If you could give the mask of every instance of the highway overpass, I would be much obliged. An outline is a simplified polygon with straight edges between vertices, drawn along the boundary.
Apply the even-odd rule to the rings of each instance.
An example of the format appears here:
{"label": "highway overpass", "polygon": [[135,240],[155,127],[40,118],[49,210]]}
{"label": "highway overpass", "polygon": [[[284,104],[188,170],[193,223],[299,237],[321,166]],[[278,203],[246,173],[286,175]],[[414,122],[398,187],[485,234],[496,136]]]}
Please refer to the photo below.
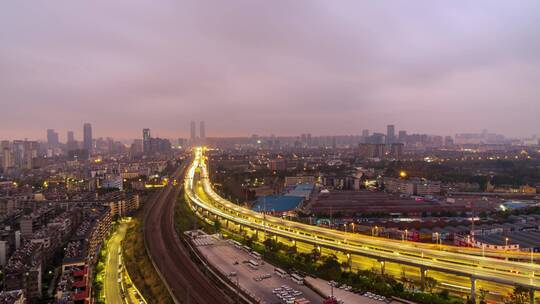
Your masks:
{"label": "highway overpass", "polygon": [[469,278],[471,283],[471,296],[475,297],[476,281],[479,280],[512,286],[521,286],[531,290],[531,299],[534,299],[534,291],[540,289],[540,265],[533,261],[540,259],[537,255],[530,254],[530,262],[524,262],[529,258],[528,254],[511,252],[484,251],[475,249],[451,246],[444,246],[386,239],[333,230],[286,220],[276,217],[268,216],[237,205],[220,197],[213,189],[209,177],[207,163],[203,148],[195,148],[193,160],[188,169],[185,176],[184,189],[190,203],[209,217],[216,218],[239,225],[240,229],[248,228],[255,231],[277,236],[290,240],[311,244],[317,248],[326,248],[342,252],[350,259],[357,255],[374,259],[380,262],[382,273],[387,263],[395,263],[419,268],[421,279],[429,270]]}

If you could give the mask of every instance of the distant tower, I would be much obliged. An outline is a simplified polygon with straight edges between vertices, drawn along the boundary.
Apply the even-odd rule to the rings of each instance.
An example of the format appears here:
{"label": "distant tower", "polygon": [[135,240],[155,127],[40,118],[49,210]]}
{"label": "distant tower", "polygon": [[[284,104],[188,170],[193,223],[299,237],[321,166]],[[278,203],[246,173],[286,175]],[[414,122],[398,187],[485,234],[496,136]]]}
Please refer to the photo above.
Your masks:
{"label": "distant tower", "polygon": [[87,149],[89,156],[92,152],[93,144],[92,130],[92,127],[90,123],[85,123],[83,126],[83,147],[86,151]]}
{"label": "distant tower", "polygon": [[190,126],[190,140],[192,144],[195,143],[196,139],[196,126],[195,121],[191,121]]}
{"label": "distant tower", "polygon": [[68,151],[71,151],[77,149],[77,145],[75,140],[74,133],[73,131],[68,131],[67,134],[67,140],[66,142]]}
{"label": "distant tower", "polygon": [[391,144],[395,142],[395,126],[393,125],[388,125],[387,128],[386,144]]}
{"label": "distant tower", "polygon": [[67,131],[67,142],[65,143],[73,143],[75,141],[74,136],[74,132],[72,131]]}
{"label": "distant tower", "polygon": [[145,128],[143,130],[143,143],[142,141],[143,147],[143,152],[144,154],[148,154],[150,151],[150,141],[151,137],[150,130],[151,129]]}
{"label": "distant tower", "polygon": [[362,137],[366,138],[369,137],[370,133],[368,129],[363,129],[362,132]]}
{"label": "distant tower", "polygon": [[2,166],[4,170],[8,170],[7,169],[12,167],[13,165],[13,160],[11,148],[10,143],[9,141],[2,141],[0,146],[2,150],[3,159],[2,160]]}
{"label": "distant tower", "polygon": [[200,138],[201,140],[205,140],[206,137],[205,132],[205,123],[204,121],[200,121],[200,125],[199,130]]}
{"label": "distant tower", "polygon": [[47,141],[50,146],[57,146],[59,143],[58,137],[58,133],[56,132],[52,129],[47,129]]}
{"label": "distant tower", "polygon": [[403,130],[402,130],[397,134],[399,134],[398,137],[398,142],[403,143],[405,143],[407,136],[407,131]]}

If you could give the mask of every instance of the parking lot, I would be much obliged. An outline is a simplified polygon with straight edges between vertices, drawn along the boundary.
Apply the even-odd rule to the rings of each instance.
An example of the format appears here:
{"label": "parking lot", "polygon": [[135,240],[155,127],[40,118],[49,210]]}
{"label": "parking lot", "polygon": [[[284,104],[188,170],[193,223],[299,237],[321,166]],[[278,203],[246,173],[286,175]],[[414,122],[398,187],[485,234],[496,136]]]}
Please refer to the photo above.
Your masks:
{"label": "parking lot", "polygon": [[[238,283],[240,287],[262,303],[285,303],[304,298],[311,303],[323,303],[323,298],[306,286],[295,283],[289,278],[282,278],[274,273],[275,267],[252,256],[244,249],[236,247],[227,241],[214,239],[214,242],[198,242],[202,245],[197,246],[198,250],[205,256],[207,260],[224,274],[230,276],[232,283]],[[252,265],[248,264],[251,259]]]}
{"label": "parking lot", "polygon": [[360,294],[355,293],[347,288],[343,288],[343,286],[337,286],[340,284],[333,284],[336,287],[332,288],[332,284],[332,283],[324,280],[308,277],[307,276],[306,281],[308,283],[323,294],[329,296],[333,293],[334,297],[340,300],[345,304],[382,304],[387,303],[394,304],[398,304],[399,302],[392,301],[381,296],[374,294],[370,292],[363,292]]}

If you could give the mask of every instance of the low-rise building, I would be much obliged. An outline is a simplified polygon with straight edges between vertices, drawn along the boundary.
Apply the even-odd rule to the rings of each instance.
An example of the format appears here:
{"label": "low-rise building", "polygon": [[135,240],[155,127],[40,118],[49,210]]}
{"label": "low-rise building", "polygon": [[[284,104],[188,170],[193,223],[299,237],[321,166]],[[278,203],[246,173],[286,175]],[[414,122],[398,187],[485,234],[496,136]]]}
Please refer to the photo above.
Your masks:
{"label": "low-rise building", "polygon": [[4,270],[4,290],[8,291],[17,290],[22,290],[28,299],[33,300],[41,298],[42,284],[42,245],[38,243],[33,243],[27,240],[10,258]]}
{"label": "low-rise building", "polygon": [[25,304],[26,302],[26,298],[23,290],[13,290],[11,291],[4,291],[0,292],[0,303],[7,304]]}

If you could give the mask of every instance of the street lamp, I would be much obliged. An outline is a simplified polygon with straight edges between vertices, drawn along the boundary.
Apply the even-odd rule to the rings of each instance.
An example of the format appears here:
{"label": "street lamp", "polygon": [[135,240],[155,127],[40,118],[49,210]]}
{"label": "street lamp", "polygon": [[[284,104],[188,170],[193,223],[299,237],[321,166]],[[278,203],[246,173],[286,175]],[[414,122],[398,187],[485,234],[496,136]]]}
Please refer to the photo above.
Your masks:
{"label": "street lamp", "polygon": [[376,226],[372,228],[372,237],[377,236],[378,236],[378,226]]}
{"label": "street lamp", "polygon": [[505,239],[505,252],[506,252],[508,248],[508,243],[509,239],[507,236]]}
{"label": "street lamp", "polygon": [[485,244],[482,244],[482,256],[485,257]]}

